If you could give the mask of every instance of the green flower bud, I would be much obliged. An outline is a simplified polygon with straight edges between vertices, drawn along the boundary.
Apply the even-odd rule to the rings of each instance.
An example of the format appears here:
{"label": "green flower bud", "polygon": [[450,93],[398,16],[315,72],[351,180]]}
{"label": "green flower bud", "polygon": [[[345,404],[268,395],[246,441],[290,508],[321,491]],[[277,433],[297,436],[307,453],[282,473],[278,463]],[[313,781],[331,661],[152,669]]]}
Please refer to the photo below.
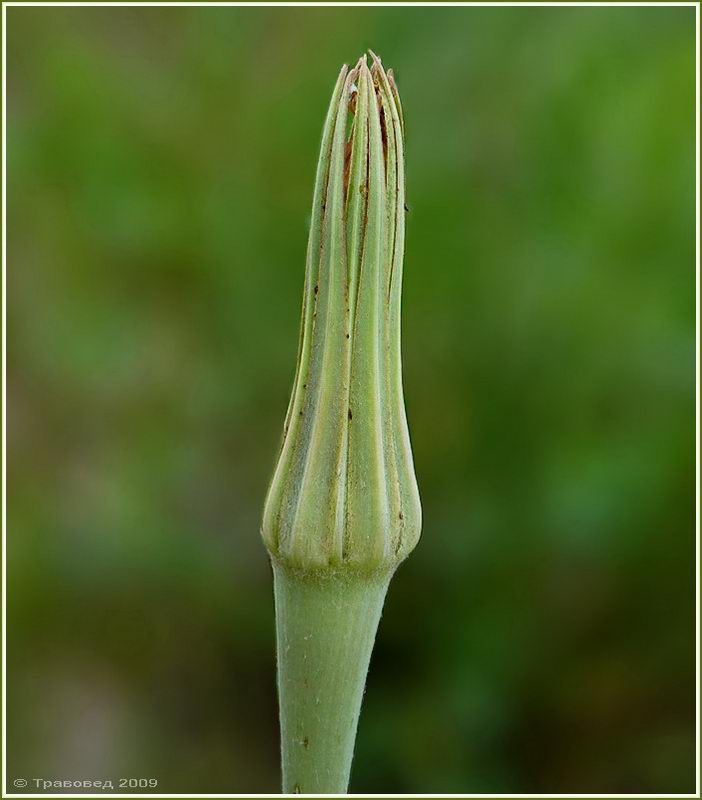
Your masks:
{"label": "green flower bud", "polygon": [[261,534],[274,561],[294,570],[335,573],[346,570],[364,574],[391,572],[417,544],[421,527],[421,511],[403,399],[400,341],[401,289],[404,251],[405,193],[403,122],[399,98],[391,70],[387,74],[375,54],[370,70],[364,55],[353,69],[342,68],[327,113],[315,183],[311,228],[309,238],[297,370],[285,423],[282,445],[265,504]]}

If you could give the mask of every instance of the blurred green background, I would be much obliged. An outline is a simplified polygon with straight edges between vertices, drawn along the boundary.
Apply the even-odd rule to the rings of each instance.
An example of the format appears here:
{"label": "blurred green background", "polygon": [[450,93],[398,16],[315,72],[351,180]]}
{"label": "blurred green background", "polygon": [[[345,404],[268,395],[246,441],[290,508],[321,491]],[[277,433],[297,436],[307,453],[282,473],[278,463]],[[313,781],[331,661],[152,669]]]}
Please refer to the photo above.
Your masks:
{"label": "blurred green background", "polygon": [[372,46],[396,72],[406,113],[409,205],[403,329],[406,399],[425,517],[423,540],[393,581],[371,669],[351,787],[356,792],[694,792],[694,8],[26,8],[8,9],[8,326],[9,780],[157,778],[161,792],[273,792],[279,789],[272,583],[258,528],[293,376],[312,185],[323,119],[339,66]]}

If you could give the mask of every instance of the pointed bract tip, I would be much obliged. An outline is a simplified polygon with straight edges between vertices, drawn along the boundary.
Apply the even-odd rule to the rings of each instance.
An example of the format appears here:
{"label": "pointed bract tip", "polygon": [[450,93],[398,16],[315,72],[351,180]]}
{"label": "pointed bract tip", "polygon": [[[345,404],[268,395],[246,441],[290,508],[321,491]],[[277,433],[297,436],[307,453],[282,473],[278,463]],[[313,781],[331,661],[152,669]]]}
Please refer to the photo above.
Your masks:
{"label": "pointed bract tip", "polygon": [[362,73],[367,74],[365,75],[370,76],[371,72],[365,59],[363,59],[361,63],[359,65],[359,72]]}
{"label": "pointed bract tip", "polygon": [[382,64],[380,57],[371,50],[369,50],[373,63],[370,72],[374,76],[376,83],[382,82],[386,78],[386,73]]}

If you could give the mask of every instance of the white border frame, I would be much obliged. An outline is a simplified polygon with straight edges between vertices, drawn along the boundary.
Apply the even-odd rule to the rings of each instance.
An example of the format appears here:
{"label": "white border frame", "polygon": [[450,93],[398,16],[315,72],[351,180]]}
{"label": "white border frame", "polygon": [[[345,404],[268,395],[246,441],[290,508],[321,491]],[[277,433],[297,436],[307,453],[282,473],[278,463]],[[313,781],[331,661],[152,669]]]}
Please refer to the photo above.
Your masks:
{"label": "white border frame", "polygon": [[6,744],[6,555],[6,439],[7,429],[6,406],[6,238],[6,129],[6,43],[7,25],[6,8],[11,7],[108,7],[115,6],[216,7],[360,7],[551,7],[695,7],[696,53],[696,189],[695,193],[696,211],[696,300],[695,400],[696,406],[696,503],[695,508],[696,530],[696,791],[691,794],[379,794],[367,795],[349,793],[348,797],[400,798],[404,797],[437,798],[693,798],[700,798],[700,529],[700,385],[699,362],[700,327],[700,2],[442,2],[257,2],[165,2],[2,2],[2,633],[2,798],[78,798],[101,797],[194,798],[267,798],[330,797],[326,795],[268,794],[165,794],[156,792],[143,794],[111,792],[85,793],[7,793]]}

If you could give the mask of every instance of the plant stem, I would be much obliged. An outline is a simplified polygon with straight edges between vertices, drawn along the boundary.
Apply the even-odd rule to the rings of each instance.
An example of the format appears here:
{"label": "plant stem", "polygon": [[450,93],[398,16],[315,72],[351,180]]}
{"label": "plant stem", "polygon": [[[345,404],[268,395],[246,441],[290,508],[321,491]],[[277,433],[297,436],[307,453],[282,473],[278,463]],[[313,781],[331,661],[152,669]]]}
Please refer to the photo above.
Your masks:
{"label": "plant stem", "polygon": [[370,657],[391,574],[387,571],[373,577],[357,575],[311,578],[309,574],[301,576],[274,561],[275,600],[277,627],[278,683],[281,718],[281,741],[284,793],[343,793],[347,791],[357,726]]}
{"label": "plant stem", "polygon": [[345,65],[339,74],[324,125],[316,178],[307,258],[297,368],[277,462],[265,502],[261,532],[272,559],[275,582],[283,775],[285,793],[344,793],[348,784],[356,731],[370,657],[390,577],[416,545],[421,532],[421,509],[404,406],[400,349],[400,299],[404,248],[405,196],[403,127],[398,90],[391,71],[387,72],[373,53],[370,69],[365,54],[351,70]]}

